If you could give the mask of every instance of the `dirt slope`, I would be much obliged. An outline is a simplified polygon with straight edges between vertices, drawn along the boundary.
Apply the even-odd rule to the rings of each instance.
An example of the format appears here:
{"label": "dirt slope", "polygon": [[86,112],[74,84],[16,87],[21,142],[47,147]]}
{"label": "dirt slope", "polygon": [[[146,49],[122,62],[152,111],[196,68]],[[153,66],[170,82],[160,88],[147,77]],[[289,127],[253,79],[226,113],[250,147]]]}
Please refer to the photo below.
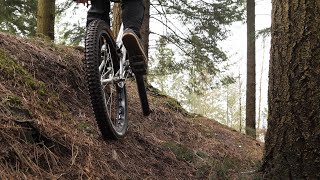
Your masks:
{"label": "dirt slope", "polygon": [[262,144],[228,128],[212,120],[187,114],[174,99],[159,94],[152,88],[148,91],[153,112],[149,117],[143,117],[138,100],[135,84],[131,82],[127,84],[129,93],[129,134],[124,139],[117,141],[103,141],[95,124],[86,91],[82,68],[83,53],[75,48],[54,45],[40,40],[27,40],[0,32],[0,179],[241,179],[254,178],[251,172],[256,170],[262,155]]}

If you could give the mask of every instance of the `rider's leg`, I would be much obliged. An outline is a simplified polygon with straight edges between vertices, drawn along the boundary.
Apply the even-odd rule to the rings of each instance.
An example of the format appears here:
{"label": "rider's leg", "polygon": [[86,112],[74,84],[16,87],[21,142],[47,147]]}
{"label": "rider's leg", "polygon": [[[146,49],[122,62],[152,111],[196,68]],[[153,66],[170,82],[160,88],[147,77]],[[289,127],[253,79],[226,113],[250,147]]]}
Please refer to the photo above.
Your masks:
{"label": "rider's leg", "polygon": [[110,20],[109,16],[110,10],[110,1],[108,0],[91,0],[91,7],[88,12],[87,17],[87,26],[92,20],[97,19],[99,19],[104,20],[110,27]]}
{"label": "rider's leg", "polygon": [[122,0],[122,19],[124,26],[125,29],[129,28],[133,30],[137,36],[138,35],[140,38],[140,29],[142,24],[144,13],[144,7],[143,0]]}
{"label": "rider's leg", "polygon": [[122,0],[122,20],[124,25],[125,31],[124,29],[122,40],[124,45],[127,49],[129,55],[129,59],[130,65],[132,69],[135,74],[146,74],[147,70],[147,57],[143,49],[143,46],[140,40],[141,36],[140,34],[140,30],[142,23],[144,13],[144,9],[143,0]]}
{"label": "rider's leg", "polygon": [[140,40],[141,36],[140,33],[140,29],[142,24],[144,13],[144,7],[143,0],[122,0],[122,20],[125,28],[122,40],[123,40],[123,43],[126,48],[128,52],[130,65],[132,69],[135,74],[146,74],[147,64],[146,65],[147,59],[147,57],[143,49],[143,46]]}

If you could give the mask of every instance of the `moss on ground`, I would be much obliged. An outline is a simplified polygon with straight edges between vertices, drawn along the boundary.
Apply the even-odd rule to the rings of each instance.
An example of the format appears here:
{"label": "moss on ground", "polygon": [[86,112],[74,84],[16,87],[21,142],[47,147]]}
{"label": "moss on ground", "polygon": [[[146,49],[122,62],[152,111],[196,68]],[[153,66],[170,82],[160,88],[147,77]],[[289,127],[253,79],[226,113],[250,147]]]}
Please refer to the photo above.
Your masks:
{"label": "moss on ground", "polygon": [[229,179],[228,175],[229,175],[230,171],[235,172],[238,170],[241,165],[240,161],[231,157],[227,156],[218,159],[210,156],[206,153],[201,151],[194,152],[193,150],[182,144],[180,144],[172,142],[167,142],[163,144],[163,145],[171,150],[175,155],[178,160],[182,160],[194,164],[197,170],[196,177],[202,179],[200,178],[219,179]]}
{"label": "moss on ground", "polygon": [[238,172],[241,165],[241,162],[238,160],[227,156],[221,159],[217,159],[206,155],[202,162],[197,164],[197,177],[200,178],[206,177],[210,179],[230,179],[229,175],[231,171],[232,172]]}
{"label": "moss on ground", "polygon": [[31,112],[24,106],[21,98],[12,94],[8,94],[3,96],[4,97],[2,101],[0,103],[0,108],[2,105],[2,108],[8,109],[11,113],[15,114],[15,116],[20,118],[31,117]]}
{"label": "moss on ground", "polygon": [[3,76],[5,76],[13,79],[20,83],[22,83],[27,87],[38,92],[40,95],[44,95],[46,91],[45,90],[45,85],[43,82],[39,81],[32,77],[30,73],[27,71],[19,64],[12,58],[8,56],[6,52],[2,50],[0,50],[0,70]]}
{"label": "moss on ground", "polygon": [[168,148],[174,153],[178,160],[182,160],[186,161],[191,162],[194,160],[194,152],[192,150],[185,146],[184,145],[171,142],[167,142],[163,145]]}
{"label": "moss on ground", "polygon": [[9,107],[20,107],[22,106],[22,102],[21,98],[13,95],[8,95],[4,100],[4,104]]}

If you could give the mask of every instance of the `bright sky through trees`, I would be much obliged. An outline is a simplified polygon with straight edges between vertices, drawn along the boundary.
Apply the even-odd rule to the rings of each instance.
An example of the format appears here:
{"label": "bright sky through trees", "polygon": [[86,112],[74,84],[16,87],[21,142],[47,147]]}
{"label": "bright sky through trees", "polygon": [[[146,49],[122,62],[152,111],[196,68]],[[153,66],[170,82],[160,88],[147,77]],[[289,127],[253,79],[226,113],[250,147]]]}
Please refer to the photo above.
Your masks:
{"label": "bright sky through trees", "polygon": [[[228,40],[221,43],[221,46],[227,51],[231,61],[236,64],[229,70],[236,75],[238,75],[240,66],[241,70],[241,77],[244,86],[246,83],[246,52],[247,48],[246,41],[246,25],[240,22],[237,22],[232,26],[231,35]],[[271,37],[269,36],[264,39],[260,36],[256,41],[256,94],[256,98],[258,99],[260,95],[260,91],[259,91],[261,72],[262,70],[262,86],[261,90],[262,100],[262,109],[267,107],[268,78],[269,58],[270,43]],[[262,30],[271,26],[271,0],[256,0],[256,31]],[[259,103],[257,99],[256,103],[258,103]],[[258,108],[258,104],[255,107]],[[263,69],[261,68],[263,64]],[[258,113],[258,109],[256,112]]]}
{"label": "bright sky through trees", "polygon": [[[230,64],[234,64],[230,68],[230,72],[228,73],[238,76],[239,72],[239,67],[241,71],[241,79],[244,87],[246,83],[246,25],[242,22],[235,22],[231,27],[230,37],[225,41],[221,42],[220,45],[227,53],[230,58]],[[256,107],[259,107],[258,103],[259,103],[258,99],[260,95],[260,79],[262,80],[261,97],[262,98],[261,105],[261,111],[267,107],[267,95],[268,67],[270,43],[270,36],[265,39],[259,37],[256,41],[256,76],[257,80],[256,91],[257,103]],[[256,0],[256,29],[257,31],[271,26],[271,0]],[[56,28],[56,32],[58,33],[62,31],[64,27],[63,23],[70,22],[75,22],[81,26],[85,26],[86,10],[87,12],[88,8],[81,4],[79,5],[74,5],[78,7],[78,10],[74,11],[72,7],[62,16]],[[165,27],[161,26],[157,21],[151,19],[150,24],[150,31],[160,34],[164,34],[166,31]],[[158,36],[151,34],[150,37],[150,55],[152,56],[155,51],[156,40],[158,40]],[[63,2],[63,0],[57,0],[58,3]],[[261,77],[261,71],[263,71],[262,78]],[[258,108],[255,112],[259,113]],[[264,121],[266,122],[266,118]]]}

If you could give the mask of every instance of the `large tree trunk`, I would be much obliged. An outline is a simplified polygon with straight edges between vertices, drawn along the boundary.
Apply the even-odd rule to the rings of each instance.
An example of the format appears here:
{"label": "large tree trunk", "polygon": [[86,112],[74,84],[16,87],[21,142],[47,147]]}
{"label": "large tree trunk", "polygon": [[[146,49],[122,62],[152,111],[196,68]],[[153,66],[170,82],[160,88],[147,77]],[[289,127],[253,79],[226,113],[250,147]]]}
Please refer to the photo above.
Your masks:
{"label": "large tree trunk", "polygon": [[247,0],[247,80],[246,101],[246,134],[254,138],[256,138],[256,130],[255,124],[256,117],[255,110],[256,104],[255,106],[256,100],[255,102],[256,92],[255,67],[255,0]]}
{"label": "large tree trunk", "polygon": [[39,35],[43,35],[48,37],[52,40],[54,40],[54,31],[55,13],[55,0],[38,0],[38,5],[37,24],[37,34]]}
{"label": "large tree trunk", "polygon": [[272,0],[272,41],[269,78],[269,100],[268,129],[266,137],[266,145],[264,162],[262,168],[266,178],[287,179],[320,179],[320,31],[319,27],[320,21],[320,0]]}
{"label": "large tree trunk", "polygon": [[150,0],[144,0],[144,7],[145,5],[144,17],[143,22],[140,33],[141,31],[142,40],[145,52],[148,57],[149,41],[149,37],[150,31],[149,27],[150,21]]}

